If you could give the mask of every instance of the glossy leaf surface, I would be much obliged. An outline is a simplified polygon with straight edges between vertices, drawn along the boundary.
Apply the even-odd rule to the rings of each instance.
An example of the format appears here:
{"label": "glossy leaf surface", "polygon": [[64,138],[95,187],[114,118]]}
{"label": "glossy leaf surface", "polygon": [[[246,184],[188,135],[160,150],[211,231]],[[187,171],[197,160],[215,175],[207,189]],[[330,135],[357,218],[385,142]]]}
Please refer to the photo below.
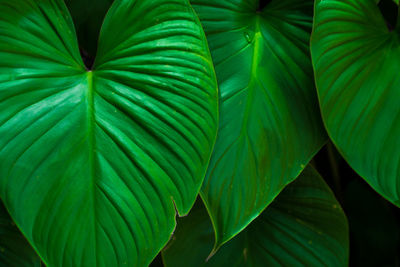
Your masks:
{"label": "glossy leaf surface", "polygon": [[15,267],[41,267],[41,262],[39,258],[28,242],[19,231],[12,219],[9,215],[6,209],[0,199],[0,266]]}
{"label": "glossy leaf surface", "polygon": [[16,223],[49,266],[147,266],[168,240],[175,226],[175,209],[182,215],[187,213],[193,204],[202,182],[215,137],[217,124],[217,93],[215,77],[204,34],[195,13],[187,1],[175,0],[138,1],[124,0],[115,1],[106,18],[100,36],[98,54],[93,72],[85,70],[79,52],[72,21],[63,0],[0,0],[0,194]]}
{"label": "glossy leaf surface", "polygon": [[257,11],[259,1],[229,0],[192,0],[191,3],[198,14],[205,30],[215,66],[220,90],[220,123],[217,141],[202,191],[202,196],[210,213],[216,232],[216,248],[239,232],[260,213],[278,194],[288,183],[295,179],[310,159],[319,150],[325,139],[324,132],[321,125],[317,99],[314,87],[313,74],[309,52],[309,41],[312,23],[313,0],[273,0],[261,12]]}
{"label": "glossy leaf surface", "polygon": [[396,205],[400,207],[400,106],[399,102],[400,96],[400,24],[394,31],[390,32],[381,13],[374,0],[317,0],[315,6],[315,22],[312,40],[312,54],[320,103],[324,121],[330,137],[349,164],[377,191]]}
{"label": "glossy leaf surface", "polygon": [[164,261],[167,267],[200,266],[254,266],[346,266],[348,261],[349,245],[347,220],[333,194],[318,173],[313,168],[306,168],[298,179],[288,186],[260,216],[256,219],[242,232],[226,244],[207,262],[205,261],[213,243],[213,232],[211,223],[205,209],[199,205],[194,208],[188,216],[179,220],[176,232],[163,254]]}

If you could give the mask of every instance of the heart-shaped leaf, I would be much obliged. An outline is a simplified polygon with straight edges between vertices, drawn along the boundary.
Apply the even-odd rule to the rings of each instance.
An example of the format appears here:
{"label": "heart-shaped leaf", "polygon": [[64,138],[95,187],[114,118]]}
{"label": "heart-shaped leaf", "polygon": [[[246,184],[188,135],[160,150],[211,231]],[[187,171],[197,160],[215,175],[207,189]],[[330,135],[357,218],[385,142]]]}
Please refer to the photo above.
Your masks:
{"label": "heart-shaped leaf", "polygon": [[197,18],[188,1],[176,0],[116,0],[107,14],[100,36],[98,53],[93,71],[86,70],[80,57],[72,21],[63,0],[0,0],[0,194],[12,216],[48,266],[147,266],[168,240],[175,226],[175,207],[180,215],[186,214],[193,204],[200,188],[215,138],[217,123],[217,94],[215,77],[204,34]]}
{"label": "heart-shaped leaf", "polygon": [[377,191],[396,205],[400,206],[400,77],[400,22],[395,31],[390,32],[381,13],[374,0],[318,0],[315,4],[315,22],[311,45],[320,103],[324,121],[330,137],[349,164]]}
{"label": "heart-shaped leaf", "polygon": [[167,267],[202,266],[250,266],[254,267],[275,266],[346,266],[348,262],[349,248],[348,227],[346,218],[333,194],[323,180],[315,170],[309,167],[301,174],[299,178],[287,187],[266,210],[243,231],[233,239],[221,247],[217,253],[206,262],[204,262],[212,246],[213,240],[213,229],[209,218],[205,209],[199,205],[191,211],[188,217],[179,220],[177,229],[170,243],[163,252],[164,263]]}
{"label": "heart-shaped leaf", "polygon": [[9,215],[0,199],[0,266],[15,267],[41,267],[41,261],[27,241],[20,232]]}
{"label": "heart-shaped leaf", "polygon": [[216,248],[234,236],[265,209],[288,183],[294,180],[304,167],[325,141],[325,136],[320,118],[308,45],[311,31],[313,6],[313,0],[273,0],[261,11],[257,11],[260,1],[230,0],[193,0],[191,1],[203,24],[216,68],[220,91],[220,126],[217,141],[202,191],[202,196],[209,211],[216,231]]}

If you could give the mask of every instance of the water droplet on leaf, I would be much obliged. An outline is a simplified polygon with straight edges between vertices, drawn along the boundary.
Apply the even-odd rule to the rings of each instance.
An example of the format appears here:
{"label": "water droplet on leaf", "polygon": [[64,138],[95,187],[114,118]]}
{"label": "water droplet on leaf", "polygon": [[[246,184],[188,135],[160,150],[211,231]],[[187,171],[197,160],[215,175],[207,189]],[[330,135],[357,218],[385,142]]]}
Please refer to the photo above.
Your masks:
{"label": "water droplet on leaf", "polygon": [[244,31],[244,36],[247,42],[250,43],[252,42],[252,38],[250,34],[251,33],[245,32]]}

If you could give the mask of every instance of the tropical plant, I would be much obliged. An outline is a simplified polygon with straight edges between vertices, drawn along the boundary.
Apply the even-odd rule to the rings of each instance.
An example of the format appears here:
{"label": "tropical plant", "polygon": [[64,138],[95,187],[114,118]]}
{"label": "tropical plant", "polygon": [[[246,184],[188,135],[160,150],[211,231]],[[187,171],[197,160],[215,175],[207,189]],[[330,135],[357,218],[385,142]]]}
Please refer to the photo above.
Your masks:
{"label": "tropical plant", "polygon": [[78,266],[225,266],[398,266],[400,259],[400,141],[400,21],[398,1],[387,0],[109,0],[0,0],[0,266]]}

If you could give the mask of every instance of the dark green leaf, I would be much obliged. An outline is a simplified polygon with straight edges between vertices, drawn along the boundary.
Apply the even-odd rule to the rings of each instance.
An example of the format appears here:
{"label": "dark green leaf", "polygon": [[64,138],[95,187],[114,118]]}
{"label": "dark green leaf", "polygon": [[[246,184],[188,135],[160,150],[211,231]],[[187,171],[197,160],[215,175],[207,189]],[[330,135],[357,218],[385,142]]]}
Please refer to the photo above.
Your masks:
{"label": "dark green leaf", "polygon": [[107,15],[100,37],[98,55],[93,71],[86,71],[81,59],[71,18],[63,0],[0,0],[0,194],[11,215],[48,266],[147,266],[168,240],[175,226],[175,207],[180,215],[186,214],[193,204],[202,182],[215,137],[217,124],[217,97],[216,82],[204,34],[197,18],[188,1],[176,0],[135,1],[127,0],[116,0]]}
{"label": "dark green leaf", "polygon": [[226,244],[206,263],[205,260],[213,245],[213,231],[211,223],[205,209],[199,205],[191,211],[188,217],[179,220],[177,229],[170,243],[163,253],[164,262],[167,267],[202,266],[256,266],[346,266],[348,261],[349,245],[347,220],[335,197],[318,173],[310,167],[304,170],[298,179],[288,186],[266,210],[242,232]]}
{"label": "dark green leaf", "polygon": [[31,247],[27,241],[19,231],[0,199],[0,266],[9,267],[41,267],[41,262],[39,258]]}
{"label": "dark green leaf", "polygon": [[331,138],[343,156],[348,162],[374,189],[400,207],[400,100],[400,25],[390,33],[375,0],[317,0],[315,4],[315,22],[311,45],[313,60],[316,73],[316,80],[323,117],[326,127]]}
{"label": "dark green leaf", "polygon": [[210,213],[216,232],[216,248],[234,236],[262,212],[288,183],[294,180],[325,141],[325,135],[320,118],[318,104],[313,81],[313,74],[309,52],[309,41],[312,23],[313,0],[273,0],[259,13],[259,1],[231,0],[191,0],[203,24],[215,65],[220,89],[220,126],[216,146],[202,190],[202,196]]}

